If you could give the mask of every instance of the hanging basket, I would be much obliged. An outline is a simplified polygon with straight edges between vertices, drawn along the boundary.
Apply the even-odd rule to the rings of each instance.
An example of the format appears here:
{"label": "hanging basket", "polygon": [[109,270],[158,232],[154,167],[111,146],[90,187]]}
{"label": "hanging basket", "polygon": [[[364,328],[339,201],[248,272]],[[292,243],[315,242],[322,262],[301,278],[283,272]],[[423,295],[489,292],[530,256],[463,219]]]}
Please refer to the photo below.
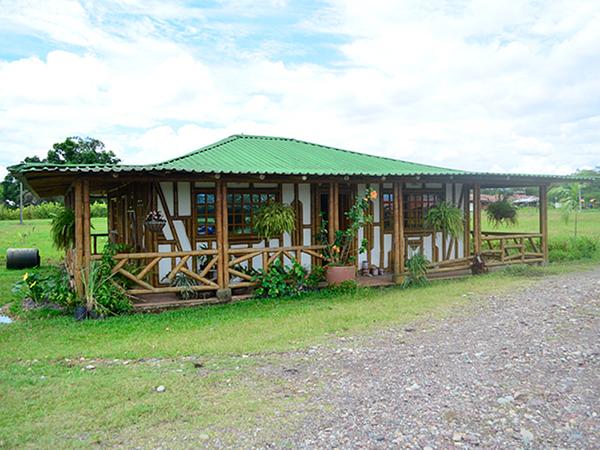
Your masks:
{"label": "hanging basket", "polygon": [[152,232],[161,232],[164,227],[166,223],[166,220],[162,219],[164,220],[146,220],[144,223],[146,229]]}

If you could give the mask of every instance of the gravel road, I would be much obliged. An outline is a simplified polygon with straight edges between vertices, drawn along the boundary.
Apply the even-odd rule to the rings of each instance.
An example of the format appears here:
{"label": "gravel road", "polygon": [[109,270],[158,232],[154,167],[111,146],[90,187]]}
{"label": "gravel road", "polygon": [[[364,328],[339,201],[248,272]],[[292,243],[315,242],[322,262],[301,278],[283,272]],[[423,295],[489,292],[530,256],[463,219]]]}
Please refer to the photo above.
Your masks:
{"label": "gravel road", "polygon": [[[261,365],[260,371],[294,387],[292,394],[306,397],[286,419],[268,419],[261,428],[248,435],[237,436],[236,446],[276,448],[600,448],[600,268],[588,272],[543,278],[533,286],[516,293],[474,300],[468,310],[444,319],[424,321],[400,328],[382,331],[368,337],[336,339],[332,344],[282,356],[279,362]],[[296,414],[300,425],[287,428],[284,424]],[[226,444],[218,439],[210,445]]]}

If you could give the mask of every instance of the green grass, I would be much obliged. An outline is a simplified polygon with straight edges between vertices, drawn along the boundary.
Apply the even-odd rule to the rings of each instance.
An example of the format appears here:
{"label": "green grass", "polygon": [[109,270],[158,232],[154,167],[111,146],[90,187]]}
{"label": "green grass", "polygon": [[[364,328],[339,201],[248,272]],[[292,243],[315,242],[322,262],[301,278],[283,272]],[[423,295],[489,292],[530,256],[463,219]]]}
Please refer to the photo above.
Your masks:
{"label": "green grass", "polygon": [[[488,221],[484,210],[482,213],[482,229],[485,231],[504,231],[527,232],[539,232],[539,213],[537,208],[524,208],[518,210],[517,218],[518,222],[515,226],[494,228],[492,224]],[[574,215],[572,215],[566,224],[559,209],[549,209],[548,214],[548,224],[549,238],[565,238],[573,236],[574,220]],[[600,238],[600,209],[584,210],[578,215],[578,235]]]}
{"label": "green grass", "polygon": [[[221,429],[249,429],[261,425],[261,418],[277,416],[280,421],[291,420],[285,412],[302,400],[294,386],[254,369],[254,353],[278,359],[273,353],[302,348],[327,341],[331,336],[360,334],[383,327],[454,314],[465,314],[472,297],[518,289],[533,282],[535,277],[572,270],[586,270],[598,262],[590,261],[547,266],[543,268],[515,269],[486,276],[435,282],[425,288],[413,289],[359,290],[356,294],[334,297],[318,293],[299,299],[273,300],[255,300],[234,304],[173,311],[155,315],[133,315],[97,321],[75,322],[69,317],[19,321],[0,329],[0,447],[36,448],[45,447],[87,447],[91,445],[152,447],[181,435],[215,434]],[[27,239],[27,245],[38,244],[45,261],[56,261],[60,256],[47,242],[48,222],[40,220]],[[20,241],[14,232],[26,229],[16,224],[0,224],[0,251]],[[600,212],[581,217],[581,232],[598,235]],[[2,269],[0,275],[3,302],[11,295],[6,291],[22,272]],[[563,236],[570,231],[560,220],[556,211],[551,211],[550,234],[555,237]],[[536,231],[536,212],[523,211],[518,231]],[[192,364],[192,360],[202,360],[205,366],[201,373]],[[164,394],[157,394],[153,388],[162,384],[168,388]],[[203,442],[191,441],[172,446],[199,446]],[[96,370],[82,370],[89,363],[96,365]]]}
{"label": "green grass", "polygon": [[[151,437],[158,426],[176,434],[196,429],[212,429],[219,426],[246,427],[263,415],[271,415],[300,400],[289,392],[291,387],[274,384],[274,380],[257,377],[251,368],[253,358],[239,358],[241,354],[268,353],[300,348],[324,341],[332,335],[361,333],[387,325],[404,323],[426,317],[440,317],[469,302],[471,296],[517,287],[523,278],[493,275],[484,277],[440,282],[418,289],[360,290],[355,294],[331,298],[317,294],[305,298],[274,301],[256,300],[235,304],[166,312],[158,315],[136,315],[96,321],[76,322],[66,317],[18,322],[0,328],[0,387],[2,407],[0,411],[0,445],[13,447],[84,446],[96,443],[143,442]],[[203,360],[208,368],[207,376],[200,376],[186,357]],[[161,384],[167,386],[167,393],[154,393],[154,387]],[[90,361],[98,367],[92,371],[81,370]],[[123,360],[132,360],[125,366]]]}

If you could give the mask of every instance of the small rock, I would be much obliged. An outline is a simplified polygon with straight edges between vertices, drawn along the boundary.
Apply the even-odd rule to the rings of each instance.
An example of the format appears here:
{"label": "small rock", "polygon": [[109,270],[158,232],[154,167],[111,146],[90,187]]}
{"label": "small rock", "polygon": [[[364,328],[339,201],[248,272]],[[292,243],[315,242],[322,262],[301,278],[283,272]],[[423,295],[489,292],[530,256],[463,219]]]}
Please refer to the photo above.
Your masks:
{"label": "small rock", "polygon": [[160,386],[156,387],[156,392],[161,393],[166,391],[166,387],[163,385],[158,385]]}
{"label": "small rock", "polygon": [[201,440],[205,441],[209,439],[209,435],[204,433],[205,434],[201,434],[198,436],[200,440]]}
{"label": "small rock", "polygon": [[419,389],[421,387],[416,383],[414,383],[414,384],[406,388],[407,391],[411,392]]}
{"label": "small rock", "polygon": [[513,402],[514,398],[511,396],[507,396],[503,397],[499,397],[497,400],[497,403],[501,405],[505,405],[510,403]]}
{"label": "small rock", "polygon": [[534,436],[532,432],[526,429],[522,428],[520,432],[521,437],[524,443],[524,444],[528,445],[529,444],[534,440]]}
{"label": "small rock", "polygon": [[452,440],[455,442],[459,442],[462,441],[463,437],[463,434],[458,432],[454,432],[452,436]]}
{"label": "small rock", "polygon": [[94,365],[90,364],[85,366],[85,370],[95,370],[96,367]]}

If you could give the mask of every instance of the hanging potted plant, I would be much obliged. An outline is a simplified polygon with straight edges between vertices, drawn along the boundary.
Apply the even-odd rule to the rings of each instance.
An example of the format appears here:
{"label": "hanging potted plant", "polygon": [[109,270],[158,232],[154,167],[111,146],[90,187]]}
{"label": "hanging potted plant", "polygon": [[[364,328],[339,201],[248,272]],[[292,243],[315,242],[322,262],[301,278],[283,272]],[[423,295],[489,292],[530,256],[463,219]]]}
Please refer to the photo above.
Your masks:
{"label": "hanging potted plant", "polygon": [[146,229],[152,232],[159,232],[165,227],[166,221],[162,216],[160,212],[155,210],[149,212],[144,221],[144,225]]}
{"label": "hanging potted plant", "polygon": [[450,237],[456,239],[462,236],[464,228],[463,213],[460,208],[454,206],[447,202],[442,202],[437,205],[429,209],[429,210],[425,218],[425,226],[432,229],[437,232],[441,232]]}
{"label": "hanging potted plant", "polygon": [[[326,254],[329,260],[327,267],[327,278],[328,284],[332,285],[355,279],[357,270],[356,263],[356,255],[353,254],[352,249],[353,244],[358,234],[359,229],[372,222],[372,217],[370,214],[370,202],[377,199],[377,192],[368,188],[362,196],[357,197],[355,204],[345,213],[348,219],[348,226],[346,230],[337,230],[332,244],[327,247]],[[366,252],[367,248],[367,240],[363,239],[358,250],[359,254]]]}
{"label": "hanging potted plant", "polygon": [[296,218],[294,209],[290,206],[276,201],[269,201],[256,210],[253,219],[253,227],[256,234],[261,238],[265,239],[266,243],[271,239],[280,236],[284,233],[292,233],[296,225]]}
{"label": "hanging potted plant", "polygon": [[496,228],[502,225],[509,226],[517,224],[517,207],[504,196],[501,196],[498,200],[489,204],[486,210],[486,214],[489,222]]}

